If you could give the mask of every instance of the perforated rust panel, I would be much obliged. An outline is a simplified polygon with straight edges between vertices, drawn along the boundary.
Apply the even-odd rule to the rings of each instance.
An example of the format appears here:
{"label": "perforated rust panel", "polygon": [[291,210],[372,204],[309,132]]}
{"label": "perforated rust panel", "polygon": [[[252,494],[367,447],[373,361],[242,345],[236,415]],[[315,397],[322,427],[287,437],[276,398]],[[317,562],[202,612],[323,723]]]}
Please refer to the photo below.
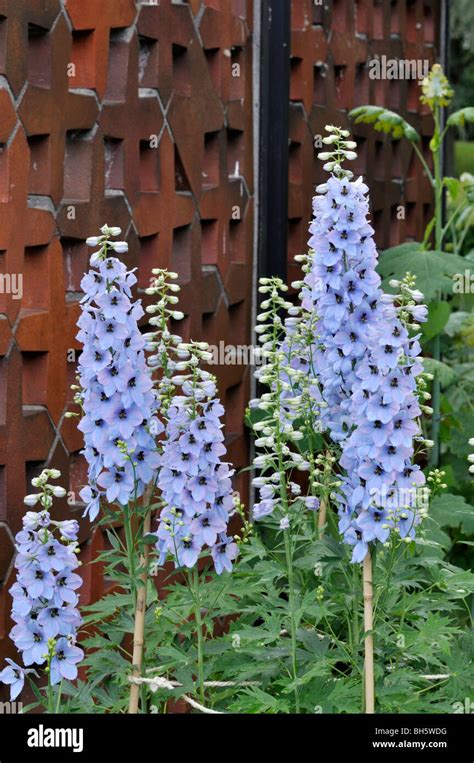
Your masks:
{"label": "perforated rust panel", "polygon": [[[12,651],[7,639],[10,602],[6,592],[12,581],[13,536],[21,524],[24,494],[31,491],[30,480],[45,464],[61,468],[63,485],[76,495],[85,478],[81,438],[73,420],[63,418],[70,402],[76,366],[72,351],[81,349],[75,339],[81,276],[87,266],[88,253],[84,241],[105,222],[122,227],[131,249],[125,261],[139,268],[140,290],[147,286],[151,267],[165,266],[179,271],[185,320],[178,327],[185,337],[237,344],[249,343],[253,214],[250,7],[246,0],[192,0],[179,4],[166,0],[148,5],[121,0],[0,0],[0,273],[23,276],[23,295],[0,293],[0,576],[3,583],[0,601],[0,652]],[[226,426],[229,457],[239,468],[248,462],[242,417],[248,394],[248,368],[236,365],[217,367],[220,392],[227,409]],[[85,565],[83,603],[102,594],[104,583],[98,565]],[[103,545],[100,530],[90,537],[90,523],[82,522],[83,560],[88,561]],[[80,515],[80,505],[56,502],[59,516]]]}
{"label": "perforated rust panel", "polygon": [[[370,79],[368,62],[376,57],[434,63],[437,55],[439,20],[439,0],[323,0],[320,4],[310,0],[293,0],[292,5],[289,201],[289,269],[292,276],[298,272],[291,262],[295,254],[306,251],[308,221],[311,216],[311,187],[323,180],[325,174],[313,148],[314,135],[324,135],[324,125],[331,123],[345,127],[355,135],[358,145],[358,159],[351,168],[355,173],[363,173],[370,188],[372,219],[376,232],[376,245],[381,249],[422,235],[430,215],[432,195],[429,184],[411,147],[404,141],[393,141],[365,125],[356,125],[347,116],[348,111],[359,105],[372,104],[384,106],[398,112],[421,133],[425,155],[432,129],[429,113],[419,102],[420,89],[416,79]],[[399,204],[405,207],[405,220],[396,219]]]}

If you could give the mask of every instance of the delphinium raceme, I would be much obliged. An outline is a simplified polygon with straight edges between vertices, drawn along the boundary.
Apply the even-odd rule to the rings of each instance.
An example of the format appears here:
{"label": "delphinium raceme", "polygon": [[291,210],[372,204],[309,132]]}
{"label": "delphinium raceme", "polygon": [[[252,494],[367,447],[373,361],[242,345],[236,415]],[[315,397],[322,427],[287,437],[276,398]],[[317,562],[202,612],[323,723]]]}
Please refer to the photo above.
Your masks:
{"label": "delphinium raceme", "polygon": [[[284,355],[284,362],[282,366],[282,381],[287,383],[281,394],[283,416],[287,415],[290,422],[296,422],[295,428],[303,433],[303,440],[299,446],[309,461],[308,495],[304,499],[307,508],[313,512],[315,526],[317,530],[317,537],[321,537],[326,520],[326,510],[330,492],[340,484],[336,475],[332,475],[335,458],[332,454],[330,444],[322,436],[321,412],[327,405],[323,399],[316,370],[317,354],[319,343],[319,337],[317,332],[318,318],[311,301],[307,306],[299,303],[288,308],[288,316],[285,320],[283,338],[279,346]],[[312,266],[312,259],[310,255],[296,255],[295,260],[300,263],[303,274],[310,274]],[[294,281],[291,286],[298,291],[305,288],[305,281]],[[323,452],[316,452],[324,446]],[[290,374],[284,369],[291,369]]]}
{"label": "delphinium raceme", "polygon": [[131,516],[147,485],[153,487],[159,459],[154,436],[160,433],[162,426],[156,414],[158,406],[144,352],[145,340],[139,330],[138,321],[144,314],[140,301],[133,301],[131,290],[138,279],[114,254],[125,254],[128,248],[126,242],[111,240],[120,234],[120,229],[106,226],[101,229],[101,235],[87,239],[87,245],[99,248],[91,257],[90,269],[80,283],[85,295],[81,301],[78,338],[84,348],[79,359],[79,388],[74,399],[81,405],[83,415],[78,427],[83,432],[85,445],[83,452],[88,463],[88,483],[79,494],[86,504],[85,514],[92,520],[96,519],[101,503],[106,509],[110,518],[114,516],[110,505],[119,504],[123,519],[126,538],[127,563],[131,589],[136,597],[136,553]]}
{"label": "delphinium raceme", "polygon": [[[146,312],[152,316],[149,321],[152,330],[142,336],[146,342],[145,349],[150,353],[147,358],[147,365],[154,377],[155,393],[160,418],[157,426],[153,426],[152,434],[160,434],[164,428],[161,421],[166,420],[167,412],[175,387],[171,379],[174,372],[175,362],[174,356],[176,347],[181,341],[181,337],[172,334],[169,329],[170,319],[180,320],[185,316],[174,308],[178,301],[179,285],[175,282],[179,275],[166,269],[153,269],[149,287],[144,290],[146,294],[157,299],[156,303],[147,306]],[[150,550],[149,538],[152,518],[152,504],[145,506],[142,533],[144,543],[140,561],[140,571],[139,576],[141,583],[137,593],[132,661],[133,665],[129,704],[129,713],[138,713],[140,685],[132,679],[140,677],[145,649],[145,620]],[[159,459],[164,443],[162,439],[157,439],[156,444]],[[146,712],[146,693],[142,690],[143,706]],[[158,469],[153,482],[154,486],[158,477]]]}
{"label": "delphinium raceme", "polygon": [[[268,388],[259,398],[250,402],[250,408],[263,414],[263,418],[254,422],[253,428],[257,436],[255,443],[258,453],[253,464],[260,474],[252,480],[258,491],[258,498],[253,508],[253,519],[257,521],[267,520],[282,532],[288,588],[289,631],[291,643],[291,673],[294,683],[298,677],[297,654],[298,602],[294,571],[294,538],[304,518],[304,509],[315,511],[319,505],[317,497],[312,494],[312,478],[309,482],[310,492],[304,496],[301,487],[292,477],[294,471],[310,472],[316,466],[298,452],[297,445],[304,438],[306,422],[316,427],[318,391],[314,379],[309,387],[306,383],[312,361],[312,338],[308,338],[305,328],[309,325],[305,319],[298,325],[299,313],[282,294],[288,289],[279,278],[261,278],[259,292],[264,295],[256,329],[262,348],[261,353],[264,363],[256,372],[256,379]],[[300,708],[299,689],[295,682],[294,692],[296,713]],[[285,326],[281,316],[285,310],[289,313]]]}
{"label": "delphinium raceme", "polygon": [[[82,583],[82,578],[73,571],[80,565],[77,557],[78,549],[78,524],[76,520],[55,521],[51,516],[54,497],[64,497],[65,489],[48,481],[60,477],[60,472],[55,469],[46,469],[31,483],[40,491],[24,497],[27,507],[40,506],[38,511],[28,511],[23,518],[23,528],[15,537],[17,579],[10,590],[13,599],[12,618],[15,623],[10,635],[18,650],[22,653],[23,667],[8,659],[8,665],[0,674],[0,681],[10,685],[10,698],[14,701],[23,689],[25,678],[31,674],[37,675],[32,665],[40,667],[48,676],[46,704],[47,712],[59,712],[61,700],[61,686],[64,679],[73,680],[77,677],[77,664],[83,659],[83,651],[76,644],[76,635],[82,619],[77,606],[79,598],[77,591]],[[59,690],[55,692],[53,687],[59,684]]]}
{"label": "delphinium raceme", "polygon": [[157,484],[161,494],[162,508],[158,525],[156,547],[160,565],[170,558],[178,568],[186,568],[193,597],[198,643],[198,671],[200,695],[204,700],[203,633],[199,588],[198,558],[206,551],[210,552],[216,573],[231,572],[238,550],[237,544],[228,533],[228,523],[234,509],[230,464],[222,460],[226,452],[221,420],[224,410],[217,396],[216,379],[199,366],[211,357],[206,342],[180,343],[177,351],[180,359],[175,365],[175,374],[170,381],[182,392],[173,396],[168,407],[162,461]]}
{"label": "delphinium raceme", "polygon": [[[368,203],[366,198],[367,188],[361,179],[351,180],[352,173],[341,168],[343,158],[354,158],[353,145],[346,131],[329,126],[330,136],[324,139],[334,150],[320,154],[331,176],[325,185],[319,186],[313,201],[314,218],[311,224],[309,245],[315,253],[311,272],[306,276],[302,302],[308,309],[312,303],[318,315],[317,328],[320,342],[315,361],[326,407],[321,409],[321,417],[332,438],[342,449],[340,464],[345,473],[339,495],[340,530],[346,542],[353,546],[353,561],[361,562],[366,555],[369,543],[378,540],[385,544],[391,529],[396,529],[401,537],[412,536],[417,522],[416,509],[417,488],[425,482],[420,466],[413,464],[415,440],[423,444],[418,419],[421,413],[417,381],[423,378],[423,368],[419,360],[420,343],[409,327],[426,319],[426,308],[420,304],[423,295],[414,288],[412,281],[402,283],[400,295],[383,295],[376,269],[377,257],[372,228],[367,221]],[[415,503],[411,509],[398,501],[401,495]]]}
{"label": "delphinium raceme", "polygon": [[372,570],[370,545],[377,541],[386,544],[393,529],[403,538],[413,536],[420,514],[416,512],[418,489],[426,482],[420,467],[413,463],[415,441],[426,446],[418,421],[422,411],[418,394],[425,400],[430,396],[417,381],[424,372],[418,357],[421,350],[417,335],[412,332],[426,316],[426,308],[420,304],[422,297],[408,277],[401,285],[401,295],[383,295],[376,269],[377,257],[372,228],[368,222],[367,187],[360,178],[352,180],[352,173],[341,167],[342,161],[357,158],[348,131],[328,125],[329,135],[323,140],[330,150],[319,155],[331,177],[319,187],[313,201],[314,217],[310,227],[309,246],[314,253],[313,266],[305,278],[306,287],[303,291],[303,305],[310,310],[312,304],[318,316],[317,330],[320,343],[316,358],[316,369],[326,407],[321,412],[323,424],[342,451],[339,461],[342,484],[336,497],[339,511],[339,528],[345,542],[353,547],[352,562],[363,562],[364,594],[364,620],[366,635],[366,711],[374,711],[373,672]]}

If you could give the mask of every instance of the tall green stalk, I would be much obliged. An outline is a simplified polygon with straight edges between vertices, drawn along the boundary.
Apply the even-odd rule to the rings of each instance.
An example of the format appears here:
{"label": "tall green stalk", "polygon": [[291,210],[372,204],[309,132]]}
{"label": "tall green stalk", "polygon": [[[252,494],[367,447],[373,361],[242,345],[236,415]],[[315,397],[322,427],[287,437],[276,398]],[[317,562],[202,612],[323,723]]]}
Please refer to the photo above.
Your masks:
{"label": "tall green stalk", "polygon": [[[284,515],[287,515],[289,506],[287,488],[285,480],[285,471],[282,447],[282,437],[280,423],[280,414],[279,405],[281,397],[281,382],[280,363],[278,357],[278,337],[275,324],[273,330],[273,340],[277,370],[276,377],[276,395],[277,407],[274,413],[275,419],[275,446],[278,462],[278,468],[280,476],[280,495]],[[285,547],[285,553],[288,581],[288,601],[290,613],[291,662],[293,681],[297,681],[297,632],[295,612],[295,597],[293,563],[291,541],[288,529],[283,530]],[[296,713],[300,713],[299,687],[295,684],[294,692]]]}
{"label": "tall green stalk", "polygon": [[[435,105],[433,112],[435,127],[432,144],[434,171],[435,231],[435,251],[441,251],[443,238],[442,213],[443,180],[441,166],[440,106]],[[431,450],[429,462],[431,466],[437,467],[439,462],[440,401],[441,393],[439,376],[435,371],[432,388],[432,409],[433,407],[431,437],[434,444]],[[433,341],[433,359],[439,362],[441,358],[441,348],[440,335],[438,332]]]}
{"label": "tall green stalk", "polygon": [[[291,541],[288,531],[285,530],[284,533],[286,562],[288,578],[288,587],[290,618],[291,652],[292,672],[295,683],[297,679],[297,630],[295,604],[295,598],[294,577]],[[299,688],[296,684],[294,689],[295,703],[296,714],[300,712]]]}
{"label": "tall green stalk", "polygon": [[136,569],[136,551],[133,534],[131,513],[128,505],[124,507],[123,516],[123,522],[126,544],[126,554],[127,558],[126,563],[130,586],[130,590],[132,594],[134,609],[136,605],[137,590],[135,573]]}
{"label": "tall green stalk", "polygon": [[192,594],[194,606],[194,612],[197,634],[197,664],[198,676],[199,694],[201,702],[204,703],[205,697],[204,674],[203,636],[203,625],[201,613],[201,606],[199,584],[200,586],[199,573],[196,565],[192,571],[188,572],[189,583]]}

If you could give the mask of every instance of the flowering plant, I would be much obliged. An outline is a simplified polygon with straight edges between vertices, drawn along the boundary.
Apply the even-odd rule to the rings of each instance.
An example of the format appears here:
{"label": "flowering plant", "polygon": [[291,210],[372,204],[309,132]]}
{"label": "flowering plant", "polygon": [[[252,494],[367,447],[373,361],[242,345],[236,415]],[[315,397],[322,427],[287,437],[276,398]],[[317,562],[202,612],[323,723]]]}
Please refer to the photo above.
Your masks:
{"label": "flowering plant", "polygon": [[[76,644],[77,631],[83,621],[77,607],[79,599],[77,591],[82,584],[82,580],[74,571],[80,564],[77,557],[78,547],[77,537],[79,528],[76,520],[55,521],[51,516],[54,497],[63,497],[66,493],[65,489],[48,481],[62,476],[57,469],[45,469],[31,484],[40,490],[25,497],[25,504],[30,507],[40,504],[40,511],[28,511],[23,518],[23,528],[16,536],[16,560],[17,578],[10,591],[13,600],[12,617],[15,623],[10,635],[17,649],[22,653],[24,668],[9,659],[8,666],[0,672],[0,681],[10,685],[10,699],[15,700],[22,691],[26,677],[37,674],[32,665],[38,666],[47,676],[46,700],[37,689],[37,698],[46,705],[49,713],[60,707],[63,680],[74,680],[77,676],[77,664],[83,659],[84,653]],[[59,690],[55,694],[53,687],[59,684]]]}

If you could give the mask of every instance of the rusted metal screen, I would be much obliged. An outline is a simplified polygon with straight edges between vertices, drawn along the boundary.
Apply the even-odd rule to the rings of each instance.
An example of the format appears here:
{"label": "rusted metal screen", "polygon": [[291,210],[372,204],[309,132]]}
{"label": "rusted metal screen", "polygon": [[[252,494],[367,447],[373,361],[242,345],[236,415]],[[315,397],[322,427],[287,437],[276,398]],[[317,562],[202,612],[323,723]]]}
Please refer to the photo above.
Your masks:
{"label": "rusted metal screen", "polygon": [[[370,188],[372,220],[376,233],[375,240],[380,249],[422,236],[430,214],[432,195],[428,180],[421,174],[419,162],[406,141],[393,141],[365,125],[356,125],[347,116],[347,112],[359,105],[374,104],[394,110],[413,125],[423,137],[423,149],[427,149],[432,127],[428,111],[419,102],[420,88],[416,79],[372,78],[376,71],[369,63],[378,57],[381,65],[380,73],[388,75],[390,61],[410,61],[410,67],[404,70],[411,73],[411,61],[429,66],[437,59],[439,27],[439,0],[321,0],[294,0],[292,4],[291,31],[289,204],[289,243],[288,252],[291,276],[297,273],[291,262],[294,255],[307,250],[307,223],[311,216],[311,187],[323,179],[322,163],[316,159],[313,145],[314,135],[324,135],[324,124],[332,123],[350,129],[358,142],[358,159],[351,168],[354,172],[363,173]],[[401,205],[405,211],[397,213]]]}

